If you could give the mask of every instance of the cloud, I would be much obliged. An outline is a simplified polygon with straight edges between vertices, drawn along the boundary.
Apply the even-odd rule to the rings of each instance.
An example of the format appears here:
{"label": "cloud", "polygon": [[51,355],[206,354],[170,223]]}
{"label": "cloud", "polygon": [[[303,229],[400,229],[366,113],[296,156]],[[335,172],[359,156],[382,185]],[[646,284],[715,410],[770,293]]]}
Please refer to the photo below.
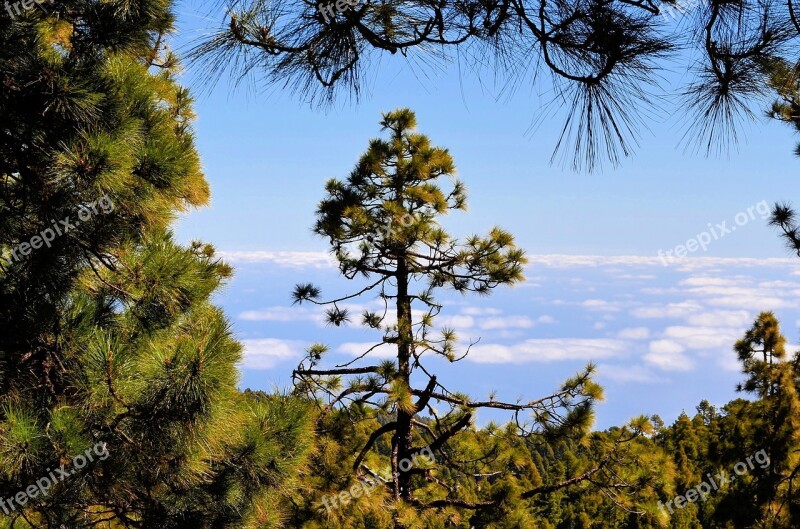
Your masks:
{"label": "cloud", "polygon": [[[671,371],[689,371],[695,367],[695,362],[683,353],[688,350],[703,351],[713,351],[717,353],[728,353],[723,355],[720,364],[723,368],[730,370],[738,369],[738,365],[734,362],[730,353],[733,345],[742,333],[740,329],[729,327],[705,326],[671,326],[664,330],[660,339],[651,342],[649,348],[649,354],[645,355],[645,361],[661,369]],[[741,314],[736,316],[741,318]]]}
{"label": "cloud", "polygon": [[554,318],[544,315],[535,319],[525,316],[508,316],[488,318],[480,322],[479,327],[485,330],[491,330],[515,328],[531,328],[538,324],[548,324],[555,323]]}
{"label": "cloud", "polygon": [[600,299],[591,299],[583,301],[580,306],[591,310],[615,312],[621,310],[619,309],[623,306],[623,302],[616,302],[608,301]]}
{"label": "cloud", "polygon": [[[526,254],[529,263],[528,268],[533,269],[544,267],[556,269],[620,266],[631,267],[655,267],[665,269],[662,259],[657,256],[614,256],[551,254]],[[255,251],[221,251],[220,256],[229,261],[236,263],[274,263],[280,266],[294,268],[327,268],[334,267],[336,263],[329,253],[320,251],[274,251],[259,250]],[[690,256],[682,259],[674,268],[680,271],[691,271],[724,267],[758,268],[765,267],[793,267],[795,275],[800,275],[797,259],[791,258],[747,258],[701,257]],[[531,279],[538,279],[541,273],[539,269],[539,274]]]}
{"label": "cloud", "polygon": [[597,367],[598,378],[604,378],[623,383],[626,382],[650,383],[659,382],[666,382],[660,379],[651,371],[647,368],[642,366],[599,364]]}
{"label": "cloud", "polygon": [[778,280],[768,281],[761,282],[757,285],[761,288],[795,289],[800,288],[800,283],[788,281]]}
{"label": "cloud", "polygon": [[657,306],[641,307],[634,309],[630,312],[633,317],[641,319],[670,318],[684,318],[703,309],[702,305],[695,301],[683,301],[685,302],[671,303]]}
{"label": "cloud", "polygon": [[234,263],[271,263],[282,267],[299,269],[306,268],[332,268],[336,266],[336,261],[330,254],[323,252],[281,251],[221,251],[220,256],[225,260]]}
{"label": "cloud", "polygon": [[482,315],[497,315],[503,312],[499,309],[495,308],[483,307],[466,307],[461,310],[462,314],[479,316]]}
{"label": "cloud", "polygon": [[779,297],[773,296],[763,295],[754,290],[746,291],[743,290],[738,293],[732,293],[729,295],[708,299],[707,302],[711,305],[723,307],[734,308],[745,306],[759,307],[762,310],[773,310],[783,308],[797,308],[797,303],[785,300]]}
{"label": "cloud", "polygon": [[692,369],[694,365],[690,358],[684,355],[685,348],[676,342],[669,340],[657,340],[650,343],[649,349],[649,353],[644,356],[644,360],[649,363],[660,369],[668,371],[688,371]]}
{"label": "cloud", "polygon": [[[623,382],[652,382],[667,371],[684,371],[725,362],[724,368],[738,368],[731,350],[734,343],[752,323],[757,310],[779,309],[788,322],[795,321],[800,282],[800,263],[795,259],[756,259],[692,257],[666,269],[658,257],[534,255],[529,257],[537,275],[531,277],[542,287],[534,296],[517,293],[524,299],[534,301],[530,309],[495,299],[494,303],[511,313],[475,302],[443,300],[450,313],[435,318],[436,326],[457,329],[461,343],[483,337],[467,358],[471,362],[515,365],[524,363],[598,360],[604,362],[606,378]],[[275,266],[329,268],[335,264],[328,254],[321,252],[228,252],[225,257],[240,263],[267,263]],[[323,323],[321,311],[312,307],[299,308],[273,306],[241,312],[238,319],[250,321]],[[253,361],[270,366],[289,357],[298,346],[283,348],[272,342],[273,352]],[[548,330],[547,339],[534,338],[540,325],[557,323],[551,315],[539,315],[551,305],[556,305],[562,325]],[[340,345],[338,351],[351,357],[361,354],[375,342],[351,342]],[[394,357],[396,351],[390,346],[382,346],[371,355],[378,357]],[[614,357],[637,361],[628,365],[614,365]],[[415,309],[414,316],[417,322],[424,312]],[[393,324],[391,310],[384,324]],[[648,346],[634,357],[629,353]],[[354,323],[359,321],[357,311],[353,311]],[[566,337],[554,333],[563,331]]]}
{"label": "cloud", "polygon": [[[664,269],[663,260],[657,256],[611,256],[589,255],[544,254],[546,255],[526,255],[530,268],[540,267],[559,268],[578,268],[610,266],[648,267],[655,266]],[[786,258],[772,258],[764,259],[752,258],[700,257],[690,256],[680,260],[678,270],[685,271],[707,268],[721,267],[749,267],[753,268],[768,267],[783,267],[788,265],[796,267],[798,263],[796,259]]]}
{"label": "cloud", "polygon": [[700,276],[696,276],[685,279],[679,282],[679,285],[682,285],[694,287],[708,287],[729,286],[733,286],[741,284],[742,280],[747,280],[742,275],[735,278],[730,277],[726,278]]}
{"label": "cloud", "polygon": [[617,357],[621,356],[626,352],[627,344],[619,340],[601,339],[590,339],[565,338],[561,339],[530,339],[523,342],[511,345],[491,344],[477,345],[473,347],[467,359],[477,363],[506,364],[517,364],[537,362],[570,361],[580,360],[585,361]]}
{"label": "cloud", "polygon": [[737,330],[728,328],[712,327],[670,326],[663,333],[663,338],[682,344],[682,346],[688,349],[706,350],[713,349],[730,349],[738,338],[739,334]]}
{"label": "cloud", "polygon": [[682,259],[677,269],[682,272],[691,272],[705,269],[719,271],[735,267],[742,268],[783,268],[788,266],[795,267],[798,265],[796,259],[788,258],[769,258],[765,259],[740,257],[736,258],[708,257],[691,257]]}
{"label": "cloud", "polygon": [[269,321],[284,322],[313,321],[319,324],[324,323],[324,318],[321,310],[302,307],[295,307],[276,306],[263,309],[244,311],[239,314],[239,319],[247,321]]}
{"label": "cloud", "polygon": [[621,339],[636,340],[642,340],[650,338],[650,330],[645,327],[635,327],[633,328],[627,328],[622,330],[618,333],[617,337]]}
{"label": "cloud", "polygon": [[262,338],[260,339],[249,339],[241,340],[244,347],[244,355],[242,363],[243,367],[258,370],[269,369],[281,363],[291,360],[300,360],[304,355],[305,344],[297,340],[284,340],[272,338]]}
{"label": "cloud", "polygon": [[376,342],[349,342],[341,344],[337,347],[337,351],[341,353],[353,356],[359,356],[363,354],[371,348],[375,348],[366,356],[373,358],[393,358],[397,356],[397,349],[393,344],[383,343],[377,345]]}
{"label": "cloud", "polygon": [[687,323],[698,326],[742,327],[745,327],[752,323],[753,318],[748,311],[744,310],[733,311],[727,310],[719,310],[689,315],[686,319]]}
{"label": "cloud", "polygon": [[485,331],[502,331],[510,329],[529,329],[541,324],[552,324],[557,322],[554,318],[548,315],[542,315],[535,318],[522,315],[503,315],[501,310],[492,308],[472,307],[466,307],[461,310],[461,314],[453,315],[444,315],[436,317],[436,322],[439,327],[446,327],[455,329],[468,330],[478,328]]}
{"label": "cloud", "polygon": [[[757,285],[753,279],[747,276],[737,276],[725,278],[702,276],[688,278],[680,282],[681,286],[690,287],[686,290],[693,295],[702,297],[707,305],[735,308],[740,308],[744,306],[757,307],[761,310],[771,310],[792,307],[796,307],[795,297],[782,282],[763,282]],[[792,283],[793,287],[800,286]]]}
{"label": "cloud", "polygon": [[[382,317],[382,326],[387,327],[395,326],[397,323],[397,312],[391,309],[384,314],[383,309],[376,311],[378,315]],[[412,309],[411,315],[414,322],[420,322],[428,313],[428,311],[419,309]],[[359,312],[364,309],[357,309],[353,307],[349,307],[353,322],[360,322],[361,318],[357,317]],[[441,322],[441,316],[435,320]]]}
{"label": "cloud", "polygon": [[455,329],[472,329],[475,325],[475,320],[472,316],[466,315],[452,315],[439,316],[435,319],[439,327],[445,327]]}
{"label": "cloud", "polygon": [[674,287],[662,288],[664,287],[647,287],[639,290],[640,293],[643,294],[661,296],[669,295],[673,294],[677,294],[682,291]]}
{"label": "cloud", "polygon": [[657,340],[650,343],[649,348],[650,352],[654,354],[674,354],[683,352],[685,348],[679,344],[673,341],[667,340]]}
{"label": "cloud", "polygon": [[691,359],[682,354],[677,354],[658,355],[650,353],[644,356],[646,361],[663,370],[668,371],[689,371],[693,369],[694,365]]}

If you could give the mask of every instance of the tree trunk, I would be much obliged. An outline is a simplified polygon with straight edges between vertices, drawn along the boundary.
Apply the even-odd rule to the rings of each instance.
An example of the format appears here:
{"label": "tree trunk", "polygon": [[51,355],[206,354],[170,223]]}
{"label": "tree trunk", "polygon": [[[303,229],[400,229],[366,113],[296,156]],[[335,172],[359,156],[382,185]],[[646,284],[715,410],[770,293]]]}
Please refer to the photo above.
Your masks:
{"label": "tree trunk", "polygon": [[[408,294],[408,270],[405,256],[398,257],[397,280],[398,354],[398,380],[410,391],[410,383],[411,361],[413,346],[413,333],[411,311],[411,301]],[[410,473],[412,450],[412,420],[415,412],[409,412],[398,408],[397,415],[397,428],[393,441],[392,466],[393,473],[395,498],[405,500],[411,498]]]}

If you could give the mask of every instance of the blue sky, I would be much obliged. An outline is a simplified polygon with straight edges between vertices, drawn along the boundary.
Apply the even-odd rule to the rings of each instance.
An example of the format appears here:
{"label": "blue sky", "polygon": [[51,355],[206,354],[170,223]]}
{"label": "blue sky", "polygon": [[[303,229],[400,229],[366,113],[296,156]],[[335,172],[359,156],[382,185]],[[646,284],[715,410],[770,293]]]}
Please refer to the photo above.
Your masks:
{"label": "blue sky", "polygon": [[[552,97],[546,85],[528,86],[510,94],[493,84],[491,71],[469,73],[461,63],[422,72],[391,57],[370,79],[368,95],[358,104],[347,102],[326,111],[308,107],[302,100],[273,87],[246,85],[238,88],[223,80],[211,90],[196,66],[187,65],[183,81],[197,94],[197,142],[212,191],[212,205],[183,217],[176,230],[181,240],[201,239],[213,243],[236,266],[236,277],[218,297],[248,351],[243,368],[243,386],[265,389],[288,384],[290,374],[309,342],[324,342],[343,357],[374,336],[356,328],[332,329],[321,326],[317,312],[290,306],[289,293],[296,281],[315,281],[332,294],[350,290],[325,258],[326,245],[309,231],[326,179],[345,176],[378,130],[379,113],[399,107],[415,109],[422,132],[450,150],[469,193],[469,211],[447,219],[446,226],[453,234],[483,233],[496,224],[514,233],[531,258],[524,286],[500,290],[489,299],[453,298],[443,318],[465,338],[482,338],[469,359],[442,372],[451,385],[480,397],[495,389],[505,399],[541,397],[590,360],[598,364],[607,399],[598,409],[598,427],[618,424],[635,415],[657,413],[672,421],[683,408],[690,412],[702,397],[720,405],[734,396],[733,387],[739,378],[731,345],[760,310],[775,310],[791,343],[799,342],[800,259],[792,259],[762,216],[763,204],[800,198],[799,161],[792,153],[797,138],[789,128],[761,117],[741,128],[742,142],[728,156],[707,158],[680,145],[686,122],[678,94],[689,75],[678,60],[665,65],[665,94],[648,129],[638,134],[639,149],[620,166],[589,175],[549,163],[564,114],[546,108]],[[178,9],[180,31],[173,45],[180,50],[219,24],[189,1]],[[710,242],[668,265],[658,256],[692,239]],[[536,128],[530,127],[542,114],[547,116]]]}

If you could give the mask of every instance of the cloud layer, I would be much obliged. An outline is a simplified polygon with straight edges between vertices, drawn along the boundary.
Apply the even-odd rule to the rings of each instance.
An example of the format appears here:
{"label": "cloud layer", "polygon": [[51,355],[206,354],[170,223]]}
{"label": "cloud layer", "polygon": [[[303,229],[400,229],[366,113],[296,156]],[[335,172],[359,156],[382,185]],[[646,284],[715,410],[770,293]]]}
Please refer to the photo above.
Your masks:
{"label": "cloud layer", "polygon": [[[658,257],[617,256],[531,255],[525,288],[505,289],[486,299],[444,295],[440,301],[446,307],[436,321],[437,327],[455,329],[463,349],[473,344],[466,362],[482,365],[518,365],[599,362],[601,376],[622,383],[648,383],[668,379],[672,375],[712,368],[731,370],[739,368],[731,348],[761,310],[773,310],[788,323],[800,320],[797,301],[800,290],[800,261],[793,259],[770,259],[691,257],[666,268]],[[333,353],[348,358],[359,355],[380,340],[379,334],[362,329],[357,321],[346,327],[344,336],[325,329],[323,309],[282,305],[251,306],[239,312],[237,321],[262,327],[287,329],[288,324],[300,329],[296,340],[281,340],[267,336],[246,340],[246,368],[269,369],[302,356],[302,341],[310,338],[332,344]],[[242,266],[259,266],[306,269],[306,273],[324,276],[323,281],[335,281],[337,292],[348,285],[335,275],[334,264],[328,255],[318,252],[225,252],[225,257]],[[381,307],[380,303],[368,298],[353,300],[352,313]],[[391,357],[391,347],[383,346],[369,354],[376,357]]]}

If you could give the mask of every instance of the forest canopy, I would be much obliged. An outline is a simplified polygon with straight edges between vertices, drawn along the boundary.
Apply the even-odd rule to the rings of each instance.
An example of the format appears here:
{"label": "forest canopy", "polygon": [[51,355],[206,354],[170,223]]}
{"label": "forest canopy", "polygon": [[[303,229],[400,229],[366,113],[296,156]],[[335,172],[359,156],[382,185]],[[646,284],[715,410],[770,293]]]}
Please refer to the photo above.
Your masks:
{"label": "forest canopy", "polygon": [[[379,137],[364,140],[350,170],[320,185],[317,211],[307,211],[308,223],[336,265],[338,295],[332,295],[296,269],[296,283],[259,278],[321,319],[285,390],[247,390],[242,382],[243,340],[218,297],[235,272],[213,245],[202,240],[181,241],[174,231],[181,214],[210,204],[211,189],[201,162],[194,99],[182,80],[180,59],[168,46],[176,21],[171,0],[24,0],[0,8],[0,365],[0,529],[606,529],[798,529],[800,522],[800,355],[785,336],[777,314],[755,306],[746,332],[718,353],[734,353],[740,371],[739,398],[718,406],[704,399],[669,425],[651,409],[613,426],[597,429],[594,411],[604,396],[593,361],[547,387],[527,387],[518,401],[470,395],[445,379],[474,350],[442,316],[450,295],[483,298],[523,283],[530,256],[508,229],[486,222],[481,235],[457,235],[443,221],[449,214],[489,218],[491,213],[468,211],[467,185],[457,177],[455,155],[424,133],[412,108],[388,109],[379,119]],[[318,103],[361,92],[366,71],[384,53],[437,61],[460,54],[518,84],[548,78],[571,111],[558,143],[589,165],[627,155],[658,78],[658,61],[692,50],[694,76],[683,90],[696,134],[710,151],[735,135],[737,116],[754,113],[753,98],[774,97],[769,116],[800,131],[800,78],[793,47],[800,30],[792,1],[715,0],[691,6],[640,0],[396,0],[325,4],[284,0],[234,2],[222,30],[194,51],[212,71],[261,68],[267,79]],[[800,256],[800,227],[791,204],[776,203],[768,222],[791,252]],[[372,340],[344,362],[325,343],[350,325],[371,334]],[[479,412],[503,413],[503,420],[484,421]],[[295,189],[288,176],[269,185]],[[681,21],[663,20],[680,7]],[[361,311],[350,302],[366,298]]]}

